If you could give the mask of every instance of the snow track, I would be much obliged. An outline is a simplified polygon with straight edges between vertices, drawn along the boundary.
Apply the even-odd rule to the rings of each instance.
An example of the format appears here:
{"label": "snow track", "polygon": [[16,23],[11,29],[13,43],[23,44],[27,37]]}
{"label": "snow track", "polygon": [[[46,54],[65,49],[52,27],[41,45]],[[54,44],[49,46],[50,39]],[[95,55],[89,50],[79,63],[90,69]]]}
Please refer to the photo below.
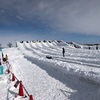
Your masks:
{"label": "snow track", "polygon": [[[18,46],[18,48],[6,49],[3,51],[8,54],[9,58],[9,62],[10,62],[12,66],[12,70],[17,77],[19,79],[23,81],[23,83],[28,91],[28,92],[32,94],[35,100],[100,100],[100,78],[99,57],[99,51],[95,51],[95,52],[91,50],[91,51],[81,49],[77,49],[73,48],[68,45],[67,44],[62,42],[63,43],[59,44],[55,41],[55,42],[48,43],[50,42],[30,43],[25,43],[27,42],[21,43],[17,42]],[[66,50],[66,56],[64,57],[62,57],[62,47],[64,46]],[[46,56],[48,55],[52,57],[52,59],[47,59]],[[8,99],[11,100],[13,99]]]}
{"label": "snow track", "polygon": [[[76,53],[77,51],[78,50],[74,50],[74,54],[73,52],[69,52],[74,55],[75,55],[76,59],[73,59],[73,56],[71,60],[70,58],[72,57],[68,56],[70,57],[62,57],[60,53],[59,56],[58,54],[56,54],[56,51],[55,54],[55,55],[50,55],[50,51],[49,51],[45,53],[41,52],[41,48],[40,48],[35,52],[37,53],[33,52],[35,53],[31,52],[35,49],[31,48],[30,43],[25,43],[22,45],[21,43],[23,49],[23,45],[25,45],[24,51],[27,50],[25,51],[30,53],[30,55],[25,54],[25,56],[32,57],[33,57],[33,58],[37,56],[37,55],[41,57],[42,58],[39,58],[44,60],[46,57],[46,55],[49,55],[51,56],[53,60],[49,60],[49,61],[54,63],[60,65],[60,69],[59,67],[60,71],[62,69],[66,70],[65,69],[67,70],[63,73],[69,73],[74,75],[78,74],[76,75],[81,76],[79,75],[84,76],[82,77],[86,78],[88,77],[90,80],[91,78],[90,72],[93,72],[93,75],[94,77],[91,79],[97,81],[99,82],[99,80],[98,75],[96,79],[95,77],[96,77],[96,75],[100,74],[99,73],[100,71],[100,67],[99,69],[100,65],[99,64],[95,64],[91,63],[91,59],[94,61],[92,62],[96,62],[94,63],[98,62],[98,60],[96,61],[96,60],[92,58],[90,59],[87,58],[88,60],[89,61],[85,60],[85,62],[81,56],[80,54],[80,59],[81,60],[77,60],[77,58],[79,59],[79,54],[78,57],[76,57],[75,51]],[[82,53],[83,53],[83,49],[79,52]],[[41,43],[39,43],[39,44],[42,48]],[[48,45],[46,48],[45,46],[45,51],[47,47],[48,49]],[[70,47],[67,48],[66,46],[66,49],[69,49]],[[85,50],[85,55],[87,55],[86,52]],[[71,67],[74,65],[76,67]],[[84,67],[84,66],[87,68],[86,70]],[[89,52],[88,50],[87,53]],[[61,48],[60,46],[59,48]],[[58,55],[57,57],[56,55]],[[47,61],[46,59],[45,61]],[[56,68],[58,68],[57,66]],[[96,53],[97,55],[97,52]],[[73,71],[70,71],[71,70]],[[97,79],[98,78],[98,81]]]}

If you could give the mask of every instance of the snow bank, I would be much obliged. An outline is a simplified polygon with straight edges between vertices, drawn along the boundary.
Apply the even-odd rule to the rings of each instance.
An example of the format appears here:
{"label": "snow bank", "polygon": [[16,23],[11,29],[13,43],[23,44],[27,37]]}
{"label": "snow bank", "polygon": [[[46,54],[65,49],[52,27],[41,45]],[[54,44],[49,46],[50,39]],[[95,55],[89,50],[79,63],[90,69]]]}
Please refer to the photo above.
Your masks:
{"label": "snow bank", "polygon": [[[17,77],[22,80],[23,80],[23,83],[30,93],[34,96],[35,100],[99,100],[100,98],[100,91],[99,87],[100,83],[100,65],[99,61],[100,57],[100,51],[86,50],[81,48],[79,49],[69,47],[71,46],[66,46],[65,49],[66,50],[65,57],[62,57],[62,51],[61,47],[64,45],[60,44],[56,41],[49,43],[48,44],[48,41],[44,43],[40,42],[39,43],[35,42],[36,43],[28,42],[29,43],[23,42],[24,43],[17,42],[18,48],[4,49],[3,48],[3,53],[8,54],[9,63],[10,62],[12,66],[12,70]],[[7,78],[9,77],[7,76],[3,78],[6,82],[6,84],[5,85],[1,83],[0,89],[2,90],[6,89],[0,95],[6,96],[5,97],[5,99],[0,99],[3,100],[7,99],[12,100],[12,99],[16,100],[20,100],[21,98],[20,97],[15,97],[16,91],[13,87],[13,83],[8,83]],[[47,55],[51,56],[51,59],[47,59],[46,57]],[[4,88],[4,89],[1,88],[2,84]],[[9,95],[7,91],[7,89],[9,91]],[[22,98],[24,100],[26,100],[26,98]],[[1,82],[4,82],[2,81],[4,80],[0,81]]]}
{"label": "snow bank", "polygon": [[[31,62],[33,57],[33,60],[36,59],[40,61],[38,62],[45,63],[49,64],[49,66],[52,65],[51,67],[53,67],[58,70],[59,70],[64,73],[66,74],[70,74],[75,75],[79,77],[83,77],[83,78],[91,80],[95,82],[100,83],[100,68],[91,67],[92,63],[90,66],[81,64],[77,64],[73,63],[64,62],[61,60],[59,59],[61,58],[57,59],[54,58],[50,60],[44,58],[45,56],[41,58],[39,58],[35,56],[34,57],[34,53],[33,55],[29,56],[31,55],[26,56],[25,54],[25,56],[28,60],[31,56]],[[18,47],[22,50],[24,49],[22,47]],[[55,43],[57,43],[56,41]],[[45,42],[44,44],[46,44]],[[45,48],[46,50],[46,47]],[[27,50],[26,51],[27,53]]]}

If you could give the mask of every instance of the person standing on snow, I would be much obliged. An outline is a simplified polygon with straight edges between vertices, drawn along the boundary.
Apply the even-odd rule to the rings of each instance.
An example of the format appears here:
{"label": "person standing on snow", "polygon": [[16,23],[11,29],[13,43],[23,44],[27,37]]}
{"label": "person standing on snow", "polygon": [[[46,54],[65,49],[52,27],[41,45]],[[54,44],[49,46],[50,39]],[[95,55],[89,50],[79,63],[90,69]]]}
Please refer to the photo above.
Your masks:
{"label": "person standing on snow", "polygon": [[0,65],[2,65],[1,62],[1,58],[0,61]]}
{"label": "person standing on snow", "polygon": [[65,49],[63,47],[62,50],[63,57],[65,57]]}
{"label": "person standing on snow", "polygon": [[96,50],[98,50],[98,46],[96,46]]}
{"label": "person standing on snow", "polygon": [[8,57],[6,53],[6,62],[8,59]]}

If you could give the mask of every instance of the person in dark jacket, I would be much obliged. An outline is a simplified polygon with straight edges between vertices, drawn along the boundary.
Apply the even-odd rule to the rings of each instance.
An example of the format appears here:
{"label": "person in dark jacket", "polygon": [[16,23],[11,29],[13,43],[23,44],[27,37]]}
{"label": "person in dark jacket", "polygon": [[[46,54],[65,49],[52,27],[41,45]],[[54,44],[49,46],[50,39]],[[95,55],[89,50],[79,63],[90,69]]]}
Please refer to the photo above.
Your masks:
{"label": "person in dark jacket", "polygon": [[8,57],[6,53],[6,62],[8,59]]}
{"label": "person in dark jacket", "polygon": [[62,50],[63,57],[65,57],[65,49],[63,47]]}
{"label": "person in dark jacket", "polygon": [[98,50],[98,46],[96,46],[96,50]]}
{"label": "person in dark jacket", "polygon": [[4,58],[4,55],[2,51],[2,58]]}

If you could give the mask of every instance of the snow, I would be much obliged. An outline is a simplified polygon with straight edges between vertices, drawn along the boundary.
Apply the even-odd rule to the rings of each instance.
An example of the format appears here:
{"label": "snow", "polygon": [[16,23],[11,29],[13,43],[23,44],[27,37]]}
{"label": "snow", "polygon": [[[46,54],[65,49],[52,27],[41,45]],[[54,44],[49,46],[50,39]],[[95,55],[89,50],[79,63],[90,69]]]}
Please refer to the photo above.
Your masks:
{"label": "snow", "polygon": [[[44,42],[42,41],[38,42],[38,41],[26,43],[26,41],[22,42],[24,43],[17,42],[18,47],[8,48],[3,49],[3,53],[8,55],[8,60],[11,65],[10,69],[19,80],[22,80],[22,83],[30,95],[32,94],[34,100],[100,100],[100,54],[100,50],[98,50],[92,49],[92,50],[81,48],[75,48],[71,46],[63,41],[62,40],[60,44],[56,41],[51,41],[51,43],[48,41]],[[13,87],[16,82],[12,82],[11,79],[11,72],[10,74],[4,73],[4,75],[0,75],[0,100],[29,100],[28,96],[25,98],[18,96],[18,90],[20,89]],[[64,47],[66,52],[64,58],[62,55],[62,47]],[[4,69],[5,73],[8,66],[6,63],[3,63]],[[46,56],[49,56],[53,59],[47,59]],[[27,95],[28,94],[24,91],[25,95]]]}

